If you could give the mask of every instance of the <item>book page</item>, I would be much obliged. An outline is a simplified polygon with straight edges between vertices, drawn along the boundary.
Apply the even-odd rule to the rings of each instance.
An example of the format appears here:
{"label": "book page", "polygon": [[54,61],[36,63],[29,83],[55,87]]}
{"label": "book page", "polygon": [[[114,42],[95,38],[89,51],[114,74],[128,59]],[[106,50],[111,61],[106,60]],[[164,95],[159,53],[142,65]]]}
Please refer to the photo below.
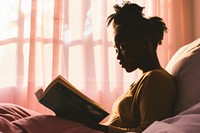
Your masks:
{"label": "book page", "polygon": [[40,89],[39,90],[35,92],[35,94],[38,100],[40,100],[42,97],[43,93],[43,89],[42,88]]}

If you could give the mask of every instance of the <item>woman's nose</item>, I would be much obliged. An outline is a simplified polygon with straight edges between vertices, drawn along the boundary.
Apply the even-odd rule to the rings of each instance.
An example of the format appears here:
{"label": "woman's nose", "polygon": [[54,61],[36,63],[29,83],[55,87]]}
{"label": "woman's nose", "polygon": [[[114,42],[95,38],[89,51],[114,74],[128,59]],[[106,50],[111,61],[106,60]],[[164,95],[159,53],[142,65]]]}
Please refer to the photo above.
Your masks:
{"label": "woman's nose", "polygon": [[118,60],[122,59],[122,55],[120,51],[117,53],[117,58]]}

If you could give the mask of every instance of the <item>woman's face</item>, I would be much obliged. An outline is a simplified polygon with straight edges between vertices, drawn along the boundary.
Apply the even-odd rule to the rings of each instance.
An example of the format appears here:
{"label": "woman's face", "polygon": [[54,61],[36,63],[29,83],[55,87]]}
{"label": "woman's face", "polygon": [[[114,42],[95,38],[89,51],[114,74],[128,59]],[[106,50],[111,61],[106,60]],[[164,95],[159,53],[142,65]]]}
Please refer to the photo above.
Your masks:
{"label": "woman's face", "polygon": [[139,39],[132,35],[126,35],[115,32],[114,37],[114,47],[116,48],[117,58],[119,60],[119,64],[128,72],[131,72],[141,67],[142,63],[144,60],[145,51],[144,44],[141,44],[141,40],[140,42],[138,41]]}

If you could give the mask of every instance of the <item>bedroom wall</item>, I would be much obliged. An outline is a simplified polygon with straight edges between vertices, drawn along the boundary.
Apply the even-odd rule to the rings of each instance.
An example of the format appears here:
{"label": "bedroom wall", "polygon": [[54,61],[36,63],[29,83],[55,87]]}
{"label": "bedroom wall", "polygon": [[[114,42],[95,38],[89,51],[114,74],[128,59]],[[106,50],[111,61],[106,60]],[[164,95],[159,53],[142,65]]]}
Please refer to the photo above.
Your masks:
{"label": "bedroom wall", "polygon": [[200,13],[199,15],[200,9],[200,0],[183,0],[178,4],[182,4],[181,14],[179,14],[184,16],[181,18],[182,22],[181,21],[183,28],[182,26],[183,31],[182,31],[184,36],[181,38],[182,42],[182,45],[189,43],[192,41],[197,40],[195,39],[200,38]]}
{"label": "bedroom wall", "polygon": [[200,0],[193,0],[193,26],[194,24],[193,28],[194,34],[193,35],[194,39],[196,39],[200,37],[200,13],[199,15],[200,11]]}

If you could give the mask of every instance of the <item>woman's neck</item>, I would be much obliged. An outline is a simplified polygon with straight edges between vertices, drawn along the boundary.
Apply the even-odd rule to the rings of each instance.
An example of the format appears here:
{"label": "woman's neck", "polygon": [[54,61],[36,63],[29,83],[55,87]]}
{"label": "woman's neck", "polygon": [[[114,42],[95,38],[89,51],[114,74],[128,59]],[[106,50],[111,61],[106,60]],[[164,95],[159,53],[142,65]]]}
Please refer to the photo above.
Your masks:
{"label": "woman's neck", "polygon": [[148,58],[145,58],[149,60],[144,60],[144,61],[140,68],[143,72],[143,73],[149,71],[162,68],[159,62],[158,58],[156,54],[153,55],[155,56],[148,56]]}

